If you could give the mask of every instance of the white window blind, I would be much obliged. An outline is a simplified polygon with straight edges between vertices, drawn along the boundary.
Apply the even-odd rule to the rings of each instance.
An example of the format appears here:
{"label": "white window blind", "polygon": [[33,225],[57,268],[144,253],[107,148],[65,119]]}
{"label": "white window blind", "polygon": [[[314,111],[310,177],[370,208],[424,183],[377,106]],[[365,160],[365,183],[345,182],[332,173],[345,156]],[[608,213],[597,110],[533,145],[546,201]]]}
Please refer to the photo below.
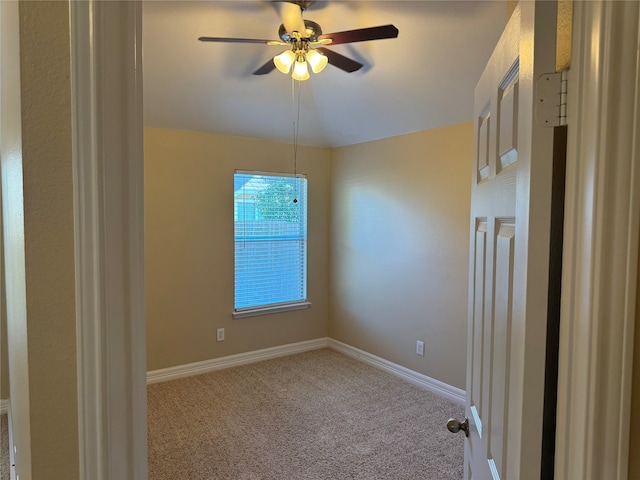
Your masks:
{"label": "white window blind", "polygon": [[235,311],[302,302],[306,301],[307,217],[307,179],[300,176],[296,177],[264,173],[236,172],[234,176],[234,226],[235,248]]}

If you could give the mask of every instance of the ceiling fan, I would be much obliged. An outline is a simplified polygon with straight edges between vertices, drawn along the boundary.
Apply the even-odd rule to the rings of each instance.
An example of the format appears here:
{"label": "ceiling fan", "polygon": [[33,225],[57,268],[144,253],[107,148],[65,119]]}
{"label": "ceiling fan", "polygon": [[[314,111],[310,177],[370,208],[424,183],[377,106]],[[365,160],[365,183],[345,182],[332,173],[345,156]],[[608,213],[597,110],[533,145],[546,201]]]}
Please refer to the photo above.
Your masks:
{"label": "ceiling fan", "polygon": [[308,70],[308,64],[314,73],[320,73],[328,63],[344,71],[351,73],[362,68],[363,64],[327,48],[324,46],[391,38],[397,38],[399,31],[393,24],[325,34],[318,23],[302,18],[302,12],[314,4],[316,0],[290,0],[286,1],[273,1],[282,20],[282,24],[279,29],[279,40],[270,40],[239,38],[213,37],[199,37],[199,41],[208,42],[239,43],[260,43],[269,45],[284,46],[290,47],[264,64],[252,74],[261,75],[267,74],[276,69],[286,74],[292,71],[292,77],[296,80],[307,80],[310,76]]}

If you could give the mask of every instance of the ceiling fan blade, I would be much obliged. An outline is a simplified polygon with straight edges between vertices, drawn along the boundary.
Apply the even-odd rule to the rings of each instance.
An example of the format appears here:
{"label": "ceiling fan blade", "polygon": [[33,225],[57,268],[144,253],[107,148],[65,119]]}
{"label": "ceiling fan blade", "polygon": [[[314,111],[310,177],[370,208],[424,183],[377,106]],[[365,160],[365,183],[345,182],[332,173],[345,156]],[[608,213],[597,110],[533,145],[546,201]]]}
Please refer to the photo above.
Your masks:
{"label": "ceiling fan blade", "polygon": [[263,65],[255,71],[254,70],[253,75],[264,75],[269,73],[275,69],[276,68],[273,59],[271,59]]}
{"label": "ceiling fan blade", "polygon": [[299,32],[304,39],[306,36],[306,27],[302,17],[302,10],[299,5],[285,1],[275,1],[273,3],[288,33],[291,34],[295,31]]}
{"label": "ceiling fan blade", "polygon": [[327,34],[324,34],[318,37],[319,41],[326,39],[332,39],[331,45],[350,43],[391,38],[397,38],[399,31],[394,25],[390,24],[388,25],[365,28]]}
{"label": "ceiling fan blade", "polygon": [[319,47],[315,49],[324,54],[327,58],[329,63],[340,69],[350,73],[354,72],[358,70],[363,67],[363,64],[349,58],[338,53],[328,49],[324,47]]}
{"label": "ceiling fan blade", "polygon": [[253,39],[239,38],[215,37],[199,37],[198,40],[204,42],[209,42],[232,43],[243,43],[264,44],[269,44],[272,40]]}

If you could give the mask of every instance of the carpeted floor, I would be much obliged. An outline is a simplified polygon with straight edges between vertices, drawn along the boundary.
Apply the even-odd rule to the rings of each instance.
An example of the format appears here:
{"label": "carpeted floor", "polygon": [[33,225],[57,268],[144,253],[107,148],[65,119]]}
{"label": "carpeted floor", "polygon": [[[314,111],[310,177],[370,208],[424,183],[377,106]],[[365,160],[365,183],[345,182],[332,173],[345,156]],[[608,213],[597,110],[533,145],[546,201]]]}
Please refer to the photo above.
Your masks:
{"label": "carpeted floor", "polygon": [[174,381],[150,385],[148,389],[149,449],[149,480],[173,479],[304,480],[326,480],[359,479],[375,480],[460,479],[463,475],[463,456],[464,436],[449,434],[445,425],[448,418],[465,416],[463,407],[333,350],[323,349]]}
{"label": "carpeted floor", "polygon": [[0,415],[0,480],[8,480],[10,477],[10,466],[9,449],[8,426],[8,418],[7,414]]}

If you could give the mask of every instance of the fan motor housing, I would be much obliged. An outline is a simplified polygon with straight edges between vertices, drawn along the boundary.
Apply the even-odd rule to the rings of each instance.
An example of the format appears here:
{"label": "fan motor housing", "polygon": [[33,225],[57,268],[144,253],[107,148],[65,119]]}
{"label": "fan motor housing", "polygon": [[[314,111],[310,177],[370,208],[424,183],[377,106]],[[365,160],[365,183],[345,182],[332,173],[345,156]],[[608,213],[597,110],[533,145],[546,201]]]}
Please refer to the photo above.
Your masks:
{"label": "fan motor housing", "polygon": [[[304,21],[306,29],[305,35],[302,37],[312,42],[316,42],[319,36],[322,35],[322,30],[319,24],[310,20],[305,19]],[[292,36],[287,31],[283,23],[279,29],[278,33],[280,38],[284,42],[290,43],[294,40]]]}

